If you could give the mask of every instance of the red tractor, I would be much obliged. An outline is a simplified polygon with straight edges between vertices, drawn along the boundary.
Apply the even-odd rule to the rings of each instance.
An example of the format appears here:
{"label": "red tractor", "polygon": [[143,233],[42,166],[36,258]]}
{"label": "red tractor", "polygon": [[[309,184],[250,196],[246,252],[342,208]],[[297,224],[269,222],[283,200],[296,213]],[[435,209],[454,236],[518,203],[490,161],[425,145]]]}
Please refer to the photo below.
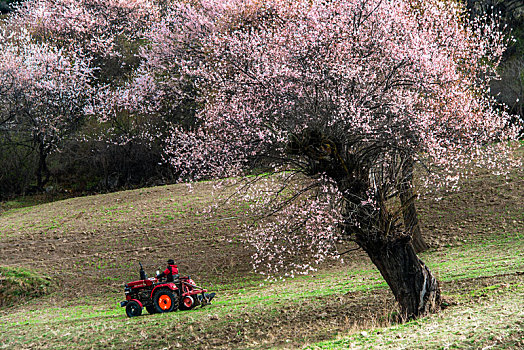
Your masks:
{"label": "red tractor", "polygon": [[121,307],[126,307],[126,313],[128,317],[141,316],[144,306],[149,314],[170,312],[178,309],[183,310],[189,310],[199,305],[204,306],[210,304],[216,293],[207,294],[207,290],[197,286],[189,276],[185,277],[174,276],[174,281],[170,282],[162,281],[155,277],[147,278],[147,277],[140,262],[140,280],[127,283],[124,289],[126,300],[119,303]]}

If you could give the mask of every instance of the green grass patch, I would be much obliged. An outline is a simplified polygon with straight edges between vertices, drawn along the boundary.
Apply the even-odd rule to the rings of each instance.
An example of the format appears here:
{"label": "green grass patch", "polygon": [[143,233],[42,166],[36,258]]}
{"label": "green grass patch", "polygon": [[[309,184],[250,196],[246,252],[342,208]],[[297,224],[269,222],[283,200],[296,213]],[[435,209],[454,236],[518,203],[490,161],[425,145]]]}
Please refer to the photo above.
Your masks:
{"label": "green grass patch", "polygon": [[19,268],[6,267],[0,266],[0,307],[12,305],[28,299],[35,298],[46,294],[51,291],[52,283],[50,277],[42,276],[34,272]]}

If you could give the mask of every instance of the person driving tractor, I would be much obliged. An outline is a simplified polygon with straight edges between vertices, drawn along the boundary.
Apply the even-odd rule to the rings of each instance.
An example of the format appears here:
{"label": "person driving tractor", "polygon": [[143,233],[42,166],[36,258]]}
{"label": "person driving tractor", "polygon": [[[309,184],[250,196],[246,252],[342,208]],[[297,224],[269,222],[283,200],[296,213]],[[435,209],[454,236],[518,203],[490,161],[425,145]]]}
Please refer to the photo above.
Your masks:
{"label": "person driving tractor", "polygon": [[174,276],[179,274],[178,268],[173,259],[169,259],[167,262],[168,264],[167,268],[156,276],[159,279],[165,276],[167,276],[167,282],[174,282]]}

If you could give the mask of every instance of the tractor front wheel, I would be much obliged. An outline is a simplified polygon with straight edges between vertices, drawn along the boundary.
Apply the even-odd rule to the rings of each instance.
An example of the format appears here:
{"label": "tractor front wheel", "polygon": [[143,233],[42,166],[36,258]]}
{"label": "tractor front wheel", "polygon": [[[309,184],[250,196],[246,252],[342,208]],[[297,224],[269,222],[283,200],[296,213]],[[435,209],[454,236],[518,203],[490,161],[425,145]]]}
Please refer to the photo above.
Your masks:
{"label": "tractor front wheel", "polygon": [[161,313],[169,312],[174,311],[178,308],[178,297],[175,293],[170,290],[166,289],[162,289],[154,293],[153,302],[156,312]]}
{"label": "tractor front wheel", "polygon": [[128,317],[132,317],[139,316],[142,314],[142,308],[138,302],[134,301],[129,301],[126,306],[126,313]]}

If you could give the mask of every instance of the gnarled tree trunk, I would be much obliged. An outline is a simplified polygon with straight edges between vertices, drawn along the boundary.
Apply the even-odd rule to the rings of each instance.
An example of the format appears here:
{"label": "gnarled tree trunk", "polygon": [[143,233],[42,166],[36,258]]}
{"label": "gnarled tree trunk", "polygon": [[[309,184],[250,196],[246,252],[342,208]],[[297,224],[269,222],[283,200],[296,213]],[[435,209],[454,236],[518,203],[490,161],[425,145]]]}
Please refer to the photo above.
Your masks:
{"label": "gnarled tree trunk", "polygon": [[[356,208],[348,218],[357,218],[357,225],[351,219],[346,222],[345,235],[352,237],[355,241],[368,255],[380,272],[392,291],[401,309],[401,317],[405,320],[421,317],[433,312],[437,312],[440,308],[441,300],[439,283],[425,264],[419,259],[411,242],[411,234],[407,229],[395,224],[395,216],[388,212],[387,206],[381,196],[377,196],[377,202],[358,206],[358,202],[349,202],[355,198],[363,198],[362,194],[355,196],[347,196],[348,214],[352,208]],[[361,177],[361,181],[353,181],[352,193],[357,193],[358,189],[366,188],[365,183],[366,179]]]}
{"label": "gnarled tree trunk", "polygon": [[418,258],[408,236],[404,237],[392,238],[380,242],[364,239],[361,237],[356,241],[366,252],[372,261],[377,267],[391,289],[401,309],[401,315],[403,319],[414,319],[439,310],[441,301],[440,290],[439,284],[426,265]]}
{"label": "gnarled tree trunk", "polygon": [[404,180],[399,187],[398,190],[403,213],[404,224],[406,231],[410,233],[412,238],[412,244],[416,252],[419,253],[427,250],[429,247],[422,236],[414,200],[415,196],[412,186],[413,186],[413,170],[414,168],[412,160],[406,162],[402,168],[402,177]]}
{"label": "gnarled tree trunk", "polygon": [[[318,173],[320,169],[337,183],[338,188],[345,198],[342,214],[346,221],[344,225],[344,235],[353,239],[368,255],[388,284],[401,308],[402,319],[414,319],[439,310],[441,302],[439,283],[427,267],[418,257],[412,243],[412,234],[414,227],[418,227],[412,187],[413,165],[412,158],[402,164],[399,185],[394,185],[404,203],[403,207],[405,223],[403,229],[396,223],[395,216],[389,213],[384,189],[372,182],[371,168],[374,160],[347,154],[345,160],[339,155],[337,143],[329,140],[320,133],[309,130],[302,135],[293,138],[288,148],[294,154],[305,154],[317,166],[311,169],[310,173]],[[370,192],[374,193],[372,200],[365,200],[370,197]]]}
{"label": "gnarled tree trunk", "polygon": [[404,223],[407,232],[410,232],[412,240],[412,244],[416,252],[419,253],[427,250],[429,246],[425,241],[422,235],[418,218],[417,212],[414,201],[412,199],[414,195],[411,187],[407,186],[399,195],[403,211],[403,215]]}

